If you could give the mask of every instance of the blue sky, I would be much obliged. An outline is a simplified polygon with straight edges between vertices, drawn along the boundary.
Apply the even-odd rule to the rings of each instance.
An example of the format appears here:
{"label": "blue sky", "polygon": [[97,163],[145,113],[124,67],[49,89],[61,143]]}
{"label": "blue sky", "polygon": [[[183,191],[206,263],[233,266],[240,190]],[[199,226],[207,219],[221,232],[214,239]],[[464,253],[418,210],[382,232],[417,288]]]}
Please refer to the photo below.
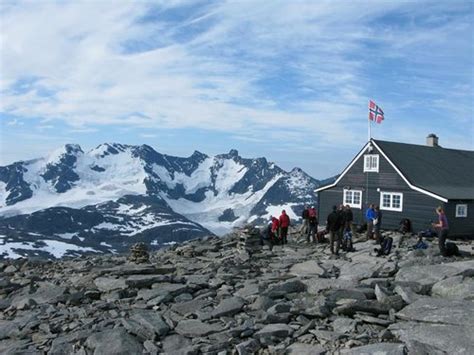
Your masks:
{"label": "blue sky", "polygon": [[386,119],[382,124],[372,127],[372,136],[378,139],[423,144],[428,133],[436,133],[444,147],[474,150],[474,1],[184,1],[133,1],[1,1],[0,9],[0,165],[45,155],[64,143],[78,143],[86,150],[104,142],[152,145],[158,152],[188,157],[195,149],[213,156],[237,148],[243,157],[264,157],[289,170],[297,165],[318,179],[340,173],[367,140],[367,101],[372,98],[385,110]]}

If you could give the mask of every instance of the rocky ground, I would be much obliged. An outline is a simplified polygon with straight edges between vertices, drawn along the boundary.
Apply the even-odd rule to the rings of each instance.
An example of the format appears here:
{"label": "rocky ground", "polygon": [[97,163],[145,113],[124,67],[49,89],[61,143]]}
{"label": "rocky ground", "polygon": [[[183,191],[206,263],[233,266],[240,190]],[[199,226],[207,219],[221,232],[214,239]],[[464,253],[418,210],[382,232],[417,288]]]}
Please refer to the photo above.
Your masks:
{"label": "rocky ground", "polygon": [[[389,257],[375,257],[372,241],[355,243],[356,251],[335,258],[330,255],[326,244],[310,244],[290,238],[290,244],[284,247],[278,246],[271,251],[266,248],[249,252],[239,242],[239,232],[224,238],[205,238],[154,253],[149,263],[135,264],[123,256],[84,257],[53,262],[31,259],[0,262],[0,354],[32,353],[65,354],[254,354],[474,354],[474,260],[472,256],[446,258],[439,256],[435,247],[422,251],[410,250],[416,239],[391,233],[394,239],[394,249]],[[468,254],[472,254],[472,244],[466,242],[459,245]]]}

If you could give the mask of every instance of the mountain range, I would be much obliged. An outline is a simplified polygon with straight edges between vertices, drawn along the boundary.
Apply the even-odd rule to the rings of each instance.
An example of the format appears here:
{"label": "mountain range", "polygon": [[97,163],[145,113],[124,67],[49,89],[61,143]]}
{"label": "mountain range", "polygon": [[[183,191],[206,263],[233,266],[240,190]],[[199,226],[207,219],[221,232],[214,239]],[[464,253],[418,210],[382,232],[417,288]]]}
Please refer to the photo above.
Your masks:
{"label": "mountain range", "polygon": [[298,168],[287,172],[265,158],[245,159],[235,149],[226,154],[210,156],[197,151],[185,158],[162,154],[147,145],[134,146],[115,143],[105,143],[85,153],[79,145],[67,144],[46,157],[27,161],[20,161],[0,168],[0,256],[39,255],[49,257],[73,256],[86,252],[122,252],[138,241],[156,247],[213,234],[222,235],[246,223],[261,223],[285,209],[293,220],[298,219],[305,204],[316,204],[316,197],[313,191],[321,183]]}

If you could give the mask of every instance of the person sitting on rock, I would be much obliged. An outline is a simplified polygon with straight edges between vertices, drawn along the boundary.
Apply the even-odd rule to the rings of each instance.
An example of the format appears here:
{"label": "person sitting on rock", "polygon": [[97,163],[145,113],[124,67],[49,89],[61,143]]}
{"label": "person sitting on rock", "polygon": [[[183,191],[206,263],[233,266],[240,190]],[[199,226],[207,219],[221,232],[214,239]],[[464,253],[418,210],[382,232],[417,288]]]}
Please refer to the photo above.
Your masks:
{"label": "person sitting on rock", "polygon": [[271,252],[276,241],[276,238],[273,231],[272,225],[272,221],[270,221],[267,226],[260,235],[260,244],[261,246],[268,245],[270,250]]}

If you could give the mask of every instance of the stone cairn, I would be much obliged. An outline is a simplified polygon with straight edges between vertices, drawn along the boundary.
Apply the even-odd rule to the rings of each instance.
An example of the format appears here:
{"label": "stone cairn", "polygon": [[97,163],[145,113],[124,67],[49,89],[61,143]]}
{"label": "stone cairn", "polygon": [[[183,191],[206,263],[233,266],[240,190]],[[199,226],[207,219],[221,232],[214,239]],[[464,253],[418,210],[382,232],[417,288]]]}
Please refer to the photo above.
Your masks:
{"label": "stone cairn", "polygon": [[251,225],[247,225],[240,231],[239,235],[239,239],[237,245],[237,249],[240,253],[240,257],[246,259],[250,258],[253,253],[259,252],[262,248],[260,244],[260,233],[259,229]]}
{"label": "stone cairn", "polygon": [[147,247],[144,243],[140,242],[133,245],[130,249],[130,255],[128,259],[131,262],[133,262],[137,264],[150,262],[149,261],[149,257],[150,258]]}

